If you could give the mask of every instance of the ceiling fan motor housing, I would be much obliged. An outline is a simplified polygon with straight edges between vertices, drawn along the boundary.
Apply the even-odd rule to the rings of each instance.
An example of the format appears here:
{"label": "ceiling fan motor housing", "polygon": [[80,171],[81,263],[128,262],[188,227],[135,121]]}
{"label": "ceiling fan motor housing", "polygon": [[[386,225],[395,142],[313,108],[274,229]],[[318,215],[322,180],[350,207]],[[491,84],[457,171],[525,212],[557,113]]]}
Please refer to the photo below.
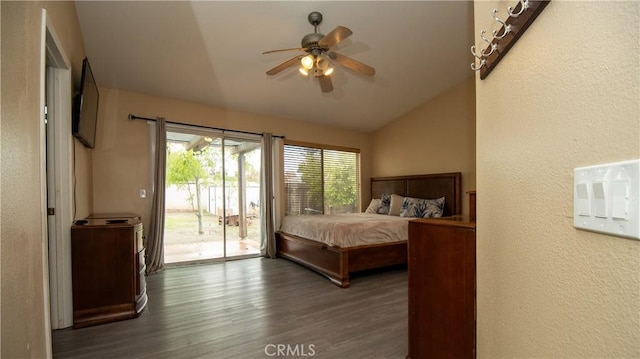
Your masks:
{"label": "ceiling fan motor housing", "polygon": [[315,47],[319,47],[318,43],[323,37],[324,39],[324,35],[319,33],[312,33],[305,35],[302,39],[301,44],[303,48],[307,48],[312,49]]}

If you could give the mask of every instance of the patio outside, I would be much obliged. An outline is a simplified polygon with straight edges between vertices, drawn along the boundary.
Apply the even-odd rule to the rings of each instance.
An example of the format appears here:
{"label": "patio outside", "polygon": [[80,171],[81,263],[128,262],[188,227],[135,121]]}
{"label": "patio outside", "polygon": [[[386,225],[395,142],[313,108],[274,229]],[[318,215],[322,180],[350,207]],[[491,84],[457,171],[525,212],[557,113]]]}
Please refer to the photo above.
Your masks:
{"label": "patio outside", "polygon": [[[222,219],[222,188],[208,187],[203,192],[202,232],[200,234],[198,217],[188,200],[190,193],[184,186],[171,185],[166,187],[165,212],[164,251],[165,264],[190,262],[237,256],[256,255],[260,253],[260,227],[259,208],[256,203],[259,199],[259,185],[250,183],[247,187],[247,193],[246,230],[242,239],[242,228],[238,216],[237,206],[228,206],[226,214],[228,219],[226,226]],[[232,195],[238,191],[229,188],[227,192],[227,199],[237,204],[237,197]],[[226,229],[226,254],[224,240]]]}

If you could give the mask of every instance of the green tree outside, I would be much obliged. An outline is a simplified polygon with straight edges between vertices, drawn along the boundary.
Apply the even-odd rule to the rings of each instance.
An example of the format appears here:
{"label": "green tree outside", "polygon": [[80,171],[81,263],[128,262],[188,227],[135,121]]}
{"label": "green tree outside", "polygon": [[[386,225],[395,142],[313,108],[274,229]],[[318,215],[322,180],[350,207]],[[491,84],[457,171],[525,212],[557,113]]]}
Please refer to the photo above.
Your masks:
{"label": "green tree outside", "polygon": [[[198,233],[203,235],[203,210],[201,198],[202,186],[210,177],[204,167],[202,162],[192,150],[179,150],[177,151],[169,151],[167,158],[167,183],[176,185],[179,187],[186,188],[189,194],[188,200],[198,219]],[[191,183],[195,183],[195,202],[191,187]]]}
{"label": "green tree outside", "polygon": [[356,211],[358,194],[357,189],[357,154],[349,152],[305,148],[305,158],[298,166],[298,171],[301,175],[301,179],[308,189],[307,193],[309,202],[313,209],[321,210],[326,214],[335,211],[339,213]]}
{"label": "green tree outside", "polygon": [[357,162],[355,153],[339,151],[325,150],[324,153],[325,167],[324,173],[325,193],[325,208],[331,208],[342,212],[346,211],[351,212],[355,211],[357,204],[357,180],[356,176],[358,172],[356,166]]}

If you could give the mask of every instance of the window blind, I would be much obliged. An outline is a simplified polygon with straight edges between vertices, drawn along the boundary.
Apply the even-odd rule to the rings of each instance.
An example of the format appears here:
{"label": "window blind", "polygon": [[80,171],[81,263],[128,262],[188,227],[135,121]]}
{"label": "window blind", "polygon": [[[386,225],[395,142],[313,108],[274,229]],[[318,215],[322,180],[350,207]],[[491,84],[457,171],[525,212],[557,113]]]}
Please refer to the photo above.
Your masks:
{"label": "window blind", "polygon": [[298,145],[284,144],[284,151],[285,215],[350,213],[358,212],[359,198],[359,153],[355,150],[351,151],[316,147],[312,145]]}

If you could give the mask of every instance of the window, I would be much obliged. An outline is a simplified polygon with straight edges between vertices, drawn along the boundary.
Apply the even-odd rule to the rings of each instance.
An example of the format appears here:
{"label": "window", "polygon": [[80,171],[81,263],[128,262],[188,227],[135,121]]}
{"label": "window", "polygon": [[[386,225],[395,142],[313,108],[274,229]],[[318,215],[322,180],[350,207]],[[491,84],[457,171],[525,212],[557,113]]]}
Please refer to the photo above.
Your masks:
{"label": "window", "polygon": [[333,148],[326,146],[302,144],[287,142],[284,146],[284,156],[285,208],[285,215],[314,214],[330,214],[359,212],[360,177],[359,172],[359,150],[355,149]]}

